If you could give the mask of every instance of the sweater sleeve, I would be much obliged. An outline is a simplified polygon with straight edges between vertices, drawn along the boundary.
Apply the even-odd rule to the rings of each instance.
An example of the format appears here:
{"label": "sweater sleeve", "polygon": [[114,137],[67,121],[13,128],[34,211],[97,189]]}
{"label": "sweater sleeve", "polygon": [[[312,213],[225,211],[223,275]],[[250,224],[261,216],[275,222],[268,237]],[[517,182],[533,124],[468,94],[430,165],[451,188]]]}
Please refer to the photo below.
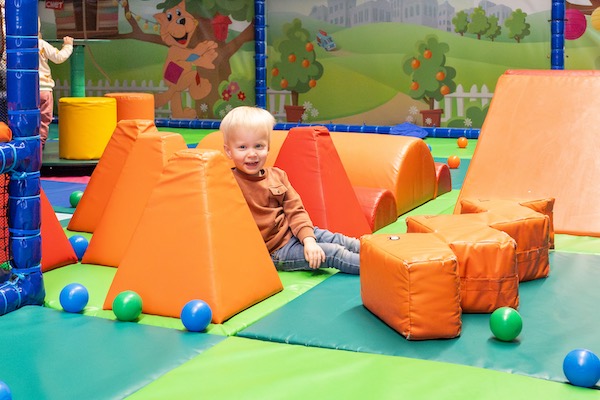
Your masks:
{"label": "sweater sleeve", "polygon": [[284,201],[282,205],[291,230],[301,243],[307,237],[315,237],[314,232],[314,226],[307,211],[305,209],[300,196],[295,190],[289,181],[287,175],[284,171],[280,170],[281,174],[280,179],[287,189]]}
{"label": "sweater sleeve", "polygon": [[[56,64],[60,64],[67,60],[71,55],[73,51],[73,46],[69,44],[64,44],[60,50],[48,43],[44,41],[40,41],[40,44],[42,44],[46,57],[51,61]],[[42,49],[39,50],[42,51]]]}

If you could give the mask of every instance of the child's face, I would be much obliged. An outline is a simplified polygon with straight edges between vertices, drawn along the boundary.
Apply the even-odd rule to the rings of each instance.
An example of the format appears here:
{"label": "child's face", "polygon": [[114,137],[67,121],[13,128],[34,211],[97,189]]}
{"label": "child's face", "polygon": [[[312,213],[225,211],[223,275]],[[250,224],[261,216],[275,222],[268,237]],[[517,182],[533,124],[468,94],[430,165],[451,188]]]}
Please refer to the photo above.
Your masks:
{"label": "child's face", "polygon": [[226,143],[224,143],[224,148],[227,155],[234,163],[235,167],[239,170],[249,175],[258,175],[265,164],[268,153],[268,148],[269,144],[268,137],[268,133],[263,131],[243,130],[237,130],[230,133]]}

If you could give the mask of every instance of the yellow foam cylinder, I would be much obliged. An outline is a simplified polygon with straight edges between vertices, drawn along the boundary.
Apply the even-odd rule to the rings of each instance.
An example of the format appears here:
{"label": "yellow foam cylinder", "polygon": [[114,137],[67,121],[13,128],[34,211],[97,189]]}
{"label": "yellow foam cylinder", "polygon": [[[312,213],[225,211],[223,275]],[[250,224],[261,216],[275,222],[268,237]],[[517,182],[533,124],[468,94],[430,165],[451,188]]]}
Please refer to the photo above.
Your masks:
{"label": "yellow foam cylinder", "polygon": [[125,92],[117,92],[113,93],[106,93],[105,96],[115,98],[117,102],[117,121],[132,119],[144,119],[154,121],[155,115],[155,109],[154,96],[149,93]]}
{"label": "yellow foam cylinder", "polygon": [[63,159],[78,160],[91,160],[100,158],[116,127],[117,119],[117,103],[114,98],[104,97],[61,97],[59,101],[59,157]]}

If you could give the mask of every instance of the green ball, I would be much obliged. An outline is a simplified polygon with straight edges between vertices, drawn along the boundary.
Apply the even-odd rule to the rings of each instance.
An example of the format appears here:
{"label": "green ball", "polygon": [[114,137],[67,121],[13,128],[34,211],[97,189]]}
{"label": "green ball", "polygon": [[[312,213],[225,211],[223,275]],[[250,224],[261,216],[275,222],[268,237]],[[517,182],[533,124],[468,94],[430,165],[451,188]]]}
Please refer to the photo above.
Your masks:
{"label": "green ball", "polygon": [[516,310],[510,307],[500,307],[493,312],[490,317],[490,329],[496,338],[502,341],[514,341],[521,332],[523,324],[521,316]]}
{"label": "green ball", "polygon": [[115,315],[118,320],[128,322],[136,320],[142,312],[142,300],[139,294],[133,291],[127,290],[129,291],[124,291],[118,294],[113,301],[112,309]]}
{"label": "green ball", "polygon": [[70,203],[73,208],[77,207],[78,204],[83,194],[83,191],[78,190],[72,192],[69,198]]}

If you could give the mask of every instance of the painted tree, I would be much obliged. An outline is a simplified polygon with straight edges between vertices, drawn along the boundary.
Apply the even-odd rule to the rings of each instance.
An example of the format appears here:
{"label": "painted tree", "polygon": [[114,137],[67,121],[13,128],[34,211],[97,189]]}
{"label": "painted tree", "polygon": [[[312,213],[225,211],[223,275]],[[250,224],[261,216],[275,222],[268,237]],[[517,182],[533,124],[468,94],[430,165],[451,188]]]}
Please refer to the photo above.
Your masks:
{"label": "painted tree", "polygon": [[522,11],[521,9],[517,9],[511,13],[511,14],[506,20],[504,25],[508,28],[509,32],[508,34],[509,38],[514,38],[518,44],[522,39],[530,34],[530,24],[526,22],[527,14]]}
{"label": "painted tree", "polygon": [[467,32],[476,35],[478,40],[480,40],[482,35],[486,33],[490,27],[488,19],[482,7],[478,7],[473,10],[470,16],[470,21],[468,24]]}
{"label": "painted tree", "polygon": [[446,65],[446,54],[449,50],[449,46],[447,43],[439,42],[435,35],[428,35],[424,40],[416,43],[416,51],[413,56],[408,57],[403,64],[403,71],[412,78],[409,90],[409,95],[414,99],[423,101],[428,105],[430,110],[434,108],[434,101],[441,101],[445,95],[452,93],[456,88],[456,84],[453,79],[456,77],[456,70],[452,67]]}
{"label": "painted tree", "polygon": [[454,25],[454,31],[462,36],[467,32],[468,25],[469,23],[468,15],[464,10],[463,12],[462,10],[458,12],[452,20],[452,22]]}
{"label": "painted tree", "polygon": [[316,56],[314,45],[311,41],[310,33],[302,27],[302,23],[299,19],[295,19],[290,23],[284,24],[283,29],[284,37],[274,44],[279,56],[279,60],[273,63],[271,70],[271,87],[278,88],[291,91],[292,97],[292,105],[299,106],[299,94],[305,93],[315,87],[318,80],[323,76],[323,65],[316,60]]}
{"label": "painted tree", "polygon": [[492,15],[488,17],[488,22],[489,20],[490,27],[486,33],[485,32],[485,37],[489,38],[492,42],[493,41],[501,34],[501,28],[498,23],[498,19],[499,18],[494,15]]}

